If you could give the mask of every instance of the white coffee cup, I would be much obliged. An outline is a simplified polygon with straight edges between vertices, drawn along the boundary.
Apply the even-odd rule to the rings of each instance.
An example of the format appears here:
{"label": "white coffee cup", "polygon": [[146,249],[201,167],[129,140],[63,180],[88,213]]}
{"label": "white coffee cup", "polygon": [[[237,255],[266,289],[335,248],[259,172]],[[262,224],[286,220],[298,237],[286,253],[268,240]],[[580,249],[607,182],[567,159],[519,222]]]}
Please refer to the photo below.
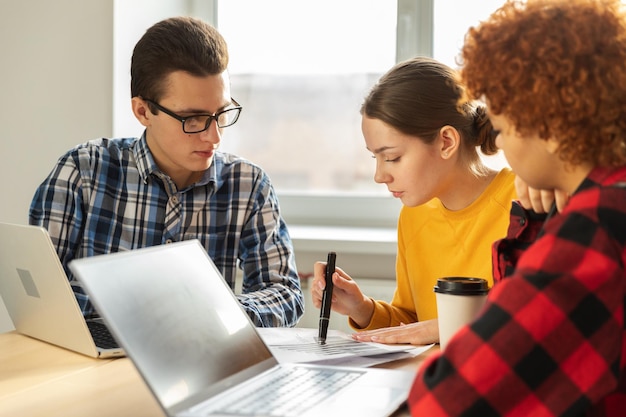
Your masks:
{"label": "white coffee cup", "polygon": [[488,283],[485,279],[469,277],[445,277],[438,279],[437,284],[434,288],[436,296],[438,319],[439,337],[441,349],[444,349],[450,339],[456,332],[460,328],[474,319],[484,304],[489,290]]}

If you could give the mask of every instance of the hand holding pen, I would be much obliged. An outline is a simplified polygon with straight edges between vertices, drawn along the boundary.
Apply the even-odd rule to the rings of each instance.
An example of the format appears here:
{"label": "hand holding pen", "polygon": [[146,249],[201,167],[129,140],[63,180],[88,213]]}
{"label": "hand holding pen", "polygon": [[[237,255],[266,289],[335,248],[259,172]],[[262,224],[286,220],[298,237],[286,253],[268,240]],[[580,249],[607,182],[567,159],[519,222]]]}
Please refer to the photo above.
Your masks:
{"label": "hand holding pen", "polygon": [[[335,265],[334,273],[332,299],[331,310],[337,314],[349,316],[352,321],[359,327],[363,328],[367,327],[371,319],[374,309],[374,303],[372,299],[366,295],[362,293],[356,281],[340,267]],[[316,261],[314,265],[314,269],[313,280],[311,286],[311,298],[313,306],[321,309],[324,292],[326,285],[326,270],[329,262]],[[332,273],[329,278],[333,277]]]}
{"label": "hand holding pen", "polygon": [[336,252],[329,252],[325,272],[325,287],[323,291],[320,312],[318,342],[321,344],[325,344],[326,340],[330,316],[333,291],[333,285],[332,276],[335,271],[336,256]]}

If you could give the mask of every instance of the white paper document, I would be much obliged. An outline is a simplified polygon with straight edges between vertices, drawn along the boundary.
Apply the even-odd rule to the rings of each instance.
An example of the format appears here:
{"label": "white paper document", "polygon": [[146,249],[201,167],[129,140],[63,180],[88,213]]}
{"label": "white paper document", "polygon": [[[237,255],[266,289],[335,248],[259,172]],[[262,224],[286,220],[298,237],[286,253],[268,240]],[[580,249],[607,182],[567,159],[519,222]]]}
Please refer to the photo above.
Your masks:
{"label": "white paper document", "polygon": [[377,343],[355,341],[349,334],[336,330],[329,330],[325,344],[321,345],[317,341],[318,329],[308,328],[258,328],[259,333],[279,362],[310,362],[335,365],[365,367],[400,359],[417,356],[434,345],[419,346],[407,345],[389,345]]}

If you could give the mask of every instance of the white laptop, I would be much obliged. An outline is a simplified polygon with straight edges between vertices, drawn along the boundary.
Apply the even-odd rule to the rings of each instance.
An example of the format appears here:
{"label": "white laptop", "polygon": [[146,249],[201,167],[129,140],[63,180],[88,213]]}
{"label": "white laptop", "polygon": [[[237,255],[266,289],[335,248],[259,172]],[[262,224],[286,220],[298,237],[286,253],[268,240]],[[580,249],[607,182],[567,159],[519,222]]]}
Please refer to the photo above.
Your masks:
{"label": "white laptop", "polygon": [[17,332],[82,354],[97,358],[106,358],[124,356],[124,352],[115,341],[101,319],[85,320],[46,228],[34,226],[0,223],[0,293]]}
{"label": "white laptop", "polygon": [[[405,402],[414,376],[413,372],[370,368],[338,367],[308,364],[278,363],[260,337],[255,327],[199,242],[193,240],[130,251],[74,260],[69,265],[72,272],[82,283],[84,289],[168,416],[329,416],[388,416]],[[284,388],[276,387],[277,383],[287,384]]]}

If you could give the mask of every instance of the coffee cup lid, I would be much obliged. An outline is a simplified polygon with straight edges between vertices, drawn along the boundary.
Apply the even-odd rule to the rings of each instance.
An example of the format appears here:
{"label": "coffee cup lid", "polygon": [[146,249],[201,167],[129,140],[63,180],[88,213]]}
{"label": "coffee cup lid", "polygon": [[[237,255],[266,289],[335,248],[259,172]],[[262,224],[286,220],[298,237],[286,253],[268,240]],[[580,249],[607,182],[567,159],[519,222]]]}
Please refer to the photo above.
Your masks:
{"label": "coffee cup lid", "polygon": [[488,293],[489,289],[487,280],[481,278],[465,277],[446,277],[437,279],[437,284],[434,288],[434,291],[438,293],[458,295],[484,295]]}

